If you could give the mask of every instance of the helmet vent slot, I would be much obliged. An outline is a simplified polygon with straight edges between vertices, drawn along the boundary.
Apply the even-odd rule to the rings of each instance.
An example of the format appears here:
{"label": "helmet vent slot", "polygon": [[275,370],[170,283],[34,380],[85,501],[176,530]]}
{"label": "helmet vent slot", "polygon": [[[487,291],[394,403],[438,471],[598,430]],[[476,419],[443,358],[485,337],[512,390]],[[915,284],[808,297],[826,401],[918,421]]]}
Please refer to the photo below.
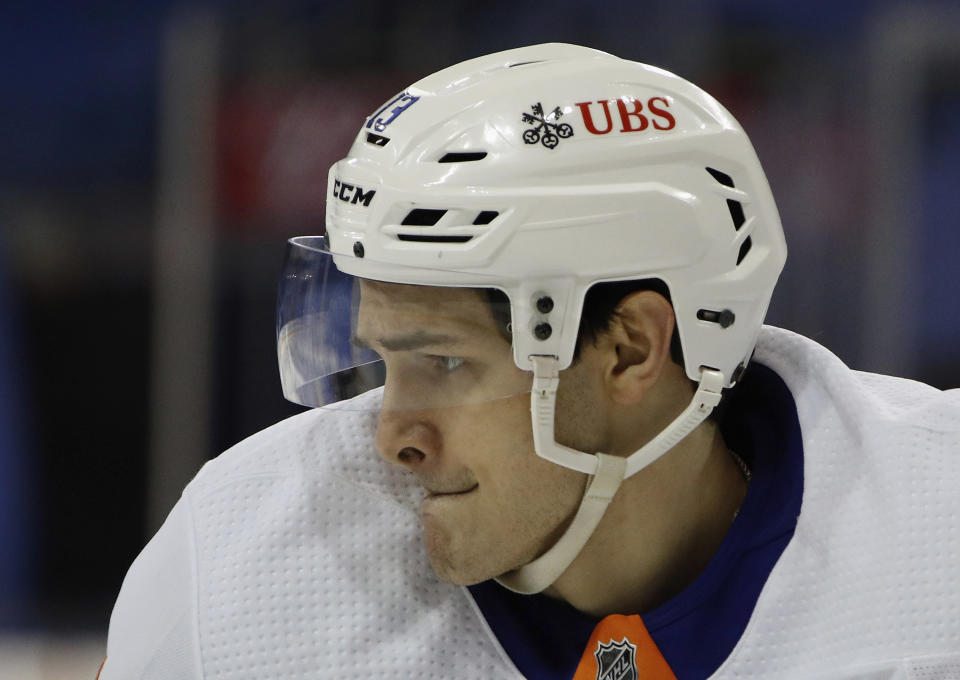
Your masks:
{"label": "helmet vent slot", "polygon": [[473,238],[472,235],[436,235],[414,234],[405,234],[401,233],[396,236],[401,241],[431,243],[464,243],[469,241]]}
{"label": "helmet vent slot", "polygon": [[[727,199],[727,204],[734,227],[738,231],[744,224],[746,220],[742,204],[741,202],[733,199]],[[730,188],[736,188],[730,175],[710,167],[705,167],[706,171],[710,173],[718,183]]]}
{"label": "helmet vent slot", "polygon": [[746,220],[741,202],[731,199],[727,199],[727,204],[735,229],[738,230],[742,227]]}
{"label": "helmet vent slot", "polygon": [[487,152],[483,151],[477,152],[448,152],[437,161],[440,163],[451,163],[470,162],[482,160],[487,156]]}
{"label": "helmet vent slot", "polygon": [[739,265],[744,259],[750,250],[752,246],[751,236],[747,236],[740,248],[736,264]]}
{"label": "helmet vent slot", "polygon": [[500,214],[496,211],[483,210],[479,213],[472,223],[474,225],[488,225]]}
{"label": "helmet vent slot", "polygon": [[410,226],[435,226],[447,211],[444,209],[412,209],[402,220],[401,225]]}
{"label": "helmet vent slot", "polygon": [[710,167],[704,168],[721,184],[731,188],[735,188],[732,178],[728,174]]}

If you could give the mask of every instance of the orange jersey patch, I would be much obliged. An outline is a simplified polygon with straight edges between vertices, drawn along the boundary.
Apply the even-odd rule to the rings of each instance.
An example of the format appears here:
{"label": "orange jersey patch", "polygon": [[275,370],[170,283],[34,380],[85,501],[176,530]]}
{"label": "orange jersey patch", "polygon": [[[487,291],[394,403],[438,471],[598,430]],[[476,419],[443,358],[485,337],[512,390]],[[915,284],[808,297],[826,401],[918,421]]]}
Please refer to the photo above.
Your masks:
{"label": "orange jersey patch", "polygon": [[676,677],[648,632],[639,615],[609,615],[597,624],[587,644],[573,680],[676,680]]}

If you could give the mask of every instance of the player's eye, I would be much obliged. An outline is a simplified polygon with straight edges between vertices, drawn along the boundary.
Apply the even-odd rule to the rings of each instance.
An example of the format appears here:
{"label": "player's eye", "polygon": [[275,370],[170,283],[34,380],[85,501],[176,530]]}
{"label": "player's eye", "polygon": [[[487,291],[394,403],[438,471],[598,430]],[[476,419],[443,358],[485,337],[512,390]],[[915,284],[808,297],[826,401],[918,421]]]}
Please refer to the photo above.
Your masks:
{"label": "player's eye", "polygon": [[464,358],[460,357],[440,355],[429,355],[429,359],[440,369],[447,372],[452,372],[464,364]]}

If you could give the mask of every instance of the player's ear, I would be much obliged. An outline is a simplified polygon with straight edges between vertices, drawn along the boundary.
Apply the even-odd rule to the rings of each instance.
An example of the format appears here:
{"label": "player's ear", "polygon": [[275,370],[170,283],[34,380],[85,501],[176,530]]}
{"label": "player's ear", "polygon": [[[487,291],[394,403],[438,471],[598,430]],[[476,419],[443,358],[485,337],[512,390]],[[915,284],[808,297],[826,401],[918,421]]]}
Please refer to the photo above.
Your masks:
{"label": "player's ear", "polygon": [[631,404],[640,402],[661,376],[665,365],[670,361],[670,344],[673,333],[675,318],[671,304],[661,295],[653,291],[639,291],[626,296],[618,305],[608,331],[600,344],[603,354],[604,377],[605,385],[612,399],[618,403]]}

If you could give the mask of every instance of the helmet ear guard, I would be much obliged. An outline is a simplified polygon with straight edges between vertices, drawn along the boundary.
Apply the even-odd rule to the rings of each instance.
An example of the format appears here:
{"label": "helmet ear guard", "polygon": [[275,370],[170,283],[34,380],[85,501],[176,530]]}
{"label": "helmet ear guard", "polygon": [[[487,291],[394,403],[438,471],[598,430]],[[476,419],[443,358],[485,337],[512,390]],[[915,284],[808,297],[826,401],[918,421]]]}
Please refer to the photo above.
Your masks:
{"label": "helmet ear guard", "polygon": [[[568,567],[586,542],[622,482],[671,449],[705,419],[748,362],[787,252],[776,206],[754,150],[738,122],[709,94],[667,71],[574,45],[548,44],[511,50],[453,65],[414,84],[372,115],[361,129],[346,158],[331,167],[327,200],[327,248],[339,272],[378,281],[417,285],[499,289],[510,299],[513,361],[521,369],[532,372],[531,415],[537,456],[594,477],[567,533],[542,557],[499,580],[507,587],[527,593],[545,589]],[[555,400],[560,371],[572,365],[585,295],[596,283],[656,278],[669,288],[687,376],[699,386],[692,401],[664,431],[625,459],[567,448],[554,440]]]}

